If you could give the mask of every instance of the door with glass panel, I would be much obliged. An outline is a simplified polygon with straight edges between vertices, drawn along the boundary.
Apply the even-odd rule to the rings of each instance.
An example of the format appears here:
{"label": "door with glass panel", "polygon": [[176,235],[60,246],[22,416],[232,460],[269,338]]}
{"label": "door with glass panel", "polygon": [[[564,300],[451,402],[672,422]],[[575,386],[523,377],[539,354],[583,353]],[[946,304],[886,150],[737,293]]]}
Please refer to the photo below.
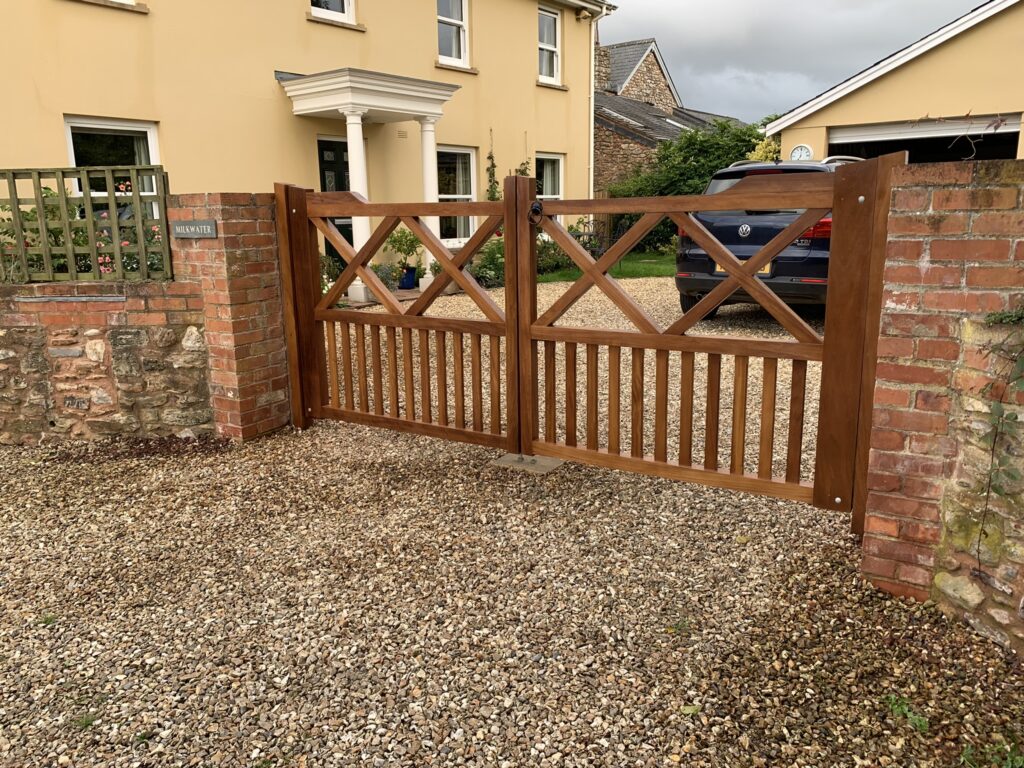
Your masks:
{"label": "door with glass panel", "polygon": [[[320,182],[320,189],[324,192],[350,191],[349,178],[347,142],[321,139],[318,143],[318,155]],[[336,227],[348,241],[352,243],[352,218],[347,218],[332,219]],[[331,243],[325,243],[327,257],[340,268],[344,267],[345,261]]]}

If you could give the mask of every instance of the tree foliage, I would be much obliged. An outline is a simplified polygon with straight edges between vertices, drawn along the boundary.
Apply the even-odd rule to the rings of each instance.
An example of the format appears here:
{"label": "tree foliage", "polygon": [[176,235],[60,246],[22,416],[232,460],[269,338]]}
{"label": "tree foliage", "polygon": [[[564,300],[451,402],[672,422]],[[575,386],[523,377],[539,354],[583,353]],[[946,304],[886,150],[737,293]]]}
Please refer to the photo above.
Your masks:
{"label": "tree foliage", "polygon": [[633,197],[701,194],[715,172],[739,160],[744,160],[764,138],[756,125],[739,126],[724,120],[705,130],[684,131],[677,139],[659,145],[654,161],[645,169],[610,189],[611,197]]}

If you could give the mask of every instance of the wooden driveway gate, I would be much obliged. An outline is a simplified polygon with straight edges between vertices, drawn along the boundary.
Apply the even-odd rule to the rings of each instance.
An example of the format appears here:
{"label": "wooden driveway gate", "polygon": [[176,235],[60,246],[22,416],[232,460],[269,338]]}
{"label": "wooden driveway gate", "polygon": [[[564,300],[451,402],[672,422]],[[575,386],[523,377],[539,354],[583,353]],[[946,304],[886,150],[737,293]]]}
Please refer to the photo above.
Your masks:
{"label": "wooden driveway gate", "polygon": [[[536,202],[534,180],[515,176],[504,180],[504,202],[373,204],[352,193],[318,193],[283,184],[277,187],[278,225],[286,311],[293,421],[302,428],[313,419],[328,418],[501,448],[509,452],[552,457],[812,503],[821,508],[854,512],[854,530],[860,532],[863,508],[892,167],[906,161],[903,154],[838,167],[837,172],[755,176],[713,196]],[[680,226],[729,276],[691,310],[662,327],[608,272],[665,218]],[[824,337],[792,310],[757,277],[759,271],[831,210],[833,222]],[[422,295],[403,304],[368,266],[393,230],[405,225],[441,265],[442,271]],[[701,211],[803,209],[796,221],[747,260],[740,261],[692,215]],[[693,328],[726,297],[742,288],[792,336],[792,340],[694,335]],[[545,309],[539,312],[536,268],[538,228],[567,254],[583,273]],[[637,221],[596,260],[574,238],[562,221],[611,213],[632,215]],[[504,237],[505,267],[504,307],[465,268],[493,237]],[[630,329],[563,325],[582,296],[596,288],[629,323]],[[473,217],[479,225],[461,250],[453,254],[428,227],[429,217]],[[808,365],[821,365],[813,475],[805,469]],[[426,314],[451,282],[471,299],[473,317]],[[333,218],[366,216],[377,222],[368,241],[358,251],[333,227]],[[348,263],[338,280],[324,293],[318,254],[321,235]],[[357,277],[373,291],[380,304],[368,310],[339,307],[339,300]],[[754,378],[760,389],[760,402],[748,402]],[[578,401],[583,400],[585,424],[577,423]]]}

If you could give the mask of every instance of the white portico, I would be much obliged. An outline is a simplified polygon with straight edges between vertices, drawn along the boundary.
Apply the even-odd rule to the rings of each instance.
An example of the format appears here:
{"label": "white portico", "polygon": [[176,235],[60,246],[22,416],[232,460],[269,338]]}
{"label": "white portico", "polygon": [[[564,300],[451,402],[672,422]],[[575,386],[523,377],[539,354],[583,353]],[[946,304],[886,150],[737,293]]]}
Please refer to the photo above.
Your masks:
{"label": "white portico", "polygon": [[[345,120],[348,144],[349,184],[351,190],[369,198],[367,157],[363,134],[363,124],[417,121],[420,126],[422,155],[423,199],[427,202],[436,202],[438,197],[437,148],[435,125],[442,116],[443,108],[460,86],[455,85],[352,68],[343,68],[313,75],[280,77],[286,93],[292,101],[294,115]],[[368,240],[371,231],[369,219],[353,219],[353,244],[358,249]],[[438,228],[436,220],[426,222],[436,232]]]}

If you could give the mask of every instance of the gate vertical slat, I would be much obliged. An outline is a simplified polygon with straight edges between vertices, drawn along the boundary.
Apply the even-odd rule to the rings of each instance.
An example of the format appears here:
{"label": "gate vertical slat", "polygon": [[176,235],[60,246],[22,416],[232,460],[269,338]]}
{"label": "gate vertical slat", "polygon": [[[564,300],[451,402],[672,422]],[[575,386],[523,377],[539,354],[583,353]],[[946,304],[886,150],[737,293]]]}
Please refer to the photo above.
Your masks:
{"label": "gate vertical slat", "polygon": [[869,379],[865,367],[865,353],[874,347],[867,339],[869,327],[877,329],[877,321],[868,319],[881,311],[881,280],[885,257],[885,218],[888,213],[889,172],[905,156],[891,155],[884,158],[845,165],[837,169],[833,211],[833,231],[829,261],[829,285],[825,324],[826,343],[822,362],[821,389],[813,503],[822,508],[844,511],[852,510],[859,454],[858,445],[864,398],[871,398]]}
{"label": "gate vertical slat", "polygon": [[719,420],[720,398],[721,354],[709,354],[707,364],[707,390],[705,436],[704,466],[706,470],[717,471],[719,466],[718,448],[719,444]]}
{"label": "gate vertical slat", "polygon": [[758,476],[762,479],[771,479],[773,471],[773,460],[775,429],[775,418],[777,383],[778,360],[774,358],[765,358],[764,362],[762,386],[762,404],[760,426],[760,437],[758,467]]}

